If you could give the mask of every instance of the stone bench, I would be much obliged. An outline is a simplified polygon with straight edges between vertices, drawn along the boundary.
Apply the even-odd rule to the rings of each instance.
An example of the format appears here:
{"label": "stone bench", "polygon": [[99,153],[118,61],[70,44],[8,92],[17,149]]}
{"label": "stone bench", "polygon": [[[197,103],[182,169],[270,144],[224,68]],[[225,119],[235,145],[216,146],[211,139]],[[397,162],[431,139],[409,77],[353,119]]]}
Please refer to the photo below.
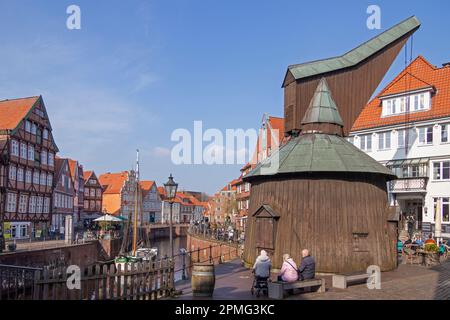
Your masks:
{"label": "stone bench", "polygon": [[268,282],[268,294],[269,298],[276,299],[283,299],[285,291],[288,290],[304,288],[310,288],[314,289],[319,292],[325,292],[325,279],[307,279],[309,280],[298,281],[290,283],[286,282],[277,281],[273,282]]}
{"label": "stone bench", "polygon": [[334,288],[345,289],[347,288],[349,284],[355,284],[365,282],[370,276],[370,274],[363,272],[359,272],[361,273],[340,274],[334,275],[332,277],[332,287]]}

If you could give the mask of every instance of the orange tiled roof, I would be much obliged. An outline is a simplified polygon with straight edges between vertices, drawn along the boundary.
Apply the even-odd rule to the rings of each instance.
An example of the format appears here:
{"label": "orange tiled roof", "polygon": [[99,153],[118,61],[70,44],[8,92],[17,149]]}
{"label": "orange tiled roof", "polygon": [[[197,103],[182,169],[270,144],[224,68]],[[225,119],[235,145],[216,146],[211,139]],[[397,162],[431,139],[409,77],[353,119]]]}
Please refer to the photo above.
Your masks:
{"label": "orange tiled roof", "polygon": [[[367,129],[391,125],[401,124],[407,121],[420,121],[443,117],[450,116],[450,66],[439,68],[432,65],[422,56],[419,56],[391,82],[371,101],[366,105],[352,127],[351,131]],[[395,116],[381,117],[382,110],[380,97],[429,87],[431,86],[435,89],[435,93],[432,97],[431,102],[431,109],[426,111],[414,112],[409,113],[407,119],[404,114]]]}
{"label": "orange tiled roof", "polygon": [[128,178],[128,171],[122,171],[124,172],[116,173],[108,173],[100,175],[99,180],[101,185],[105,188],[104,190],[104,194],[116,194],[121,193],[122,188],[125,182]]}
{"label": "orange tiled roof", "polygon": [[76,169],[75,171],[77,165],[77,161],[76,160],[68,159],[68,161],[70,172],[71,175],[73,180],[75,179],[75,173]]}
{"label": "orange tiled roof", "polygon": [[162,186],[158,187],[157,186],[158,193],[161,195],[159,196],[164,196],[166,195],[165,190],[166,189]]}
{"label": "orange tiled roof", "polygon": [[91,176],[93,173],[93,171],[84,171],[83,174],[83,179],[86,181],[88,181]]}
{"label": "orange tiled roof", "polygon": [[150,191],[152,187],[155,183],[155,181],[148,181],[144,180],[139,182],[142,192],[143,196],[145,197]]}
{"label": "orange tiled roof", "polygon": [[16,99],[12,100],[6,100],[0,101],[0,130],[11,130],[15,129],[29,112],[33,106],[40,97],[38,95],[33,97]]}

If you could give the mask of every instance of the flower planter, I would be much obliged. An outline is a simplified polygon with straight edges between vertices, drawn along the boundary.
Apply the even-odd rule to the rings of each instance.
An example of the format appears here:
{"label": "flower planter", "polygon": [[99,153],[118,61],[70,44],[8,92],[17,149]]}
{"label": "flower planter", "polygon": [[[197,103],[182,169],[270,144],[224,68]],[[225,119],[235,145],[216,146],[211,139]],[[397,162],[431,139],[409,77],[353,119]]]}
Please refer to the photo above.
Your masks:
{"label": "flower planter", "polygon": [[425,252],[424,258],[425,262],[424,260],[426,266],[435,266],[440,264],[440,258],[438,253],[431,252],[427,252],[426,254]]}

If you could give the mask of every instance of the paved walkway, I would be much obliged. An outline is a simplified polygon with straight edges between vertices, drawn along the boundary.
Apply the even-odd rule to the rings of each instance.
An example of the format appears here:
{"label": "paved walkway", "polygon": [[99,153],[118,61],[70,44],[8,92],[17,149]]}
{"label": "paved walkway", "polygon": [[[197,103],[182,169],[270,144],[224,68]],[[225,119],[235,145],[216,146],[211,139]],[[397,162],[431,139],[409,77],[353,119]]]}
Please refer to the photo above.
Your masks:
{"label": "paved walkway", "polygon": [[[48,240],[48,241],[22,242],[18,242],[16,243],[17,247],[16,252],[33,251],[35,250],[50,249],[61,247],[68,246],[65,242],[64,240]],[[4,254],[11,253],[7,248],[7,246],[6,245],[6,250],[2,253]]]}
{"label": "paved walkway", "polygon": [[[287,297],[288,300],[315,300],[319,299],[334,300],[376,300],[385,299],[390,300],[419,299],[434,300],[432,299],[446,300],[450,300],[450,260],[437,267],[429,268],[412,265],[400,265],[398,269],[394,271],[381,273],[382,282],[380,290],[369,290],[365,284],[350,286],[347,290],[331,288],[331,276],[325,276],[327,289],[325,293],[307,293],[299,294]],[[243,267],[239,259],[216,267],[216,287],[213,299],[234,299],[239,300],[268,299],[253,297],[250,292],[253,278],[251,272]],[[183,291],[183,295],[177,299],[212,299],[210,298],[193,298],[189,280],[177,283],[177,289]],[[277,278],[273,274],[272,279]]]}

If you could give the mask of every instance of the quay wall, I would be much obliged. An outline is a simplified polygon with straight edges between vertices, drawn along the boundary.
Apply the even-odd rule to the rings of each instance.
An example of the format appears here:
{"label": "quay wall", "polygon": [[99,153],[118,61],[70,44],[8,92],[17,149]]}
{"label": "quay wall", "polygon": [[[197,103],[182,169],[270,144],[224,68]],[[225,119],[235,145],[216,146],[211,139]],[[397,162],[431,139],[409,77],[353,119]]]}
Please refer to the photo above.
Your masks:
{"label": "quay wall", "polygon": [[96,263],[100,261],[105,261],[113,259],[119,253],[120,247],[121,239],[115,239],[111,240],[95,240],[87,242],[83,244],[63,245],[56,247],[10,252],[0,253],[0,264],[19,266],[37,267],[52,266],[63,266],[76,265],[82,268]]}
{"label": "quay wall", "polygon": [[218,264],[224,262],[236,259],[237,258],[241,258],[242,254],[242,249],[239,245],[235,243],[231,243],[205,238],[201,236],[187,233],[187,250],[192,252],[191,255],[191,261],[194,263],[199,261],[202,262],[208,262],[211,255],[213,260],[214,264]]}
{"label": "quay wall", "polygon": [[94,241],[83,244],[69,245],[52,248],[10,252],[0,254],[0,264],[19,266],[37,267],[52,266],[62,266],[75,265],[83,267],[93,264],[98,260],[99,256],[98,241]]}
{"label": "quay wall", "polygon": [[[148,227],[147,231],[149,239],[152,240],[164,238],[169,238],[170,231],[170,227],[167,225],[153,225],[150,227]],[[182,226],[176,225],[172,227],[174,237],[180,237],[187,236],[188,226]]]}

